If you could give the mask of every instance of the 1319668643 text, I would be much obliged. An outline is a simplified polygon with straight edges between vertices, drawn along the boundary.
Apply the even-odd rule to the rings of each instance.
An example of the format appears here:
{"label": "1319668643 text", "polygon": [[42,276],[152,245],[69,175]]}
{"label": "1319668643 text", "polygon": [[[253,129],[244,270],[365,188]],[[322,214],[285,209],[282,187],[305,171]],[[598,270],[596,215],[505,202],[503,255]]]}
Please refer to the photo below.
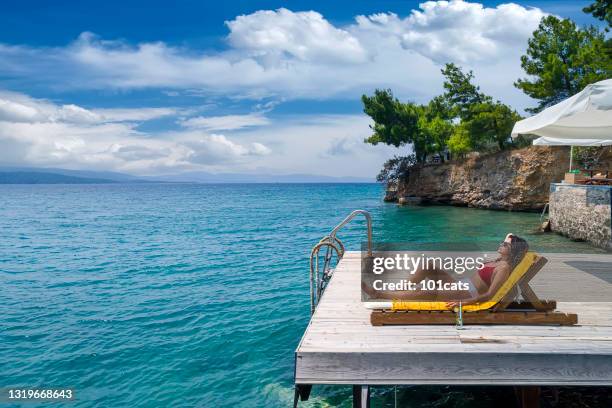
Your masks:
{"label": "1319668643 text", "polygon": [[70,388],[40,388],[18,387],[9,387],[1,389],[0,398],[1,403],[2,402],[33,401],[69,401],[74,400],[75,396],[74,390]]}

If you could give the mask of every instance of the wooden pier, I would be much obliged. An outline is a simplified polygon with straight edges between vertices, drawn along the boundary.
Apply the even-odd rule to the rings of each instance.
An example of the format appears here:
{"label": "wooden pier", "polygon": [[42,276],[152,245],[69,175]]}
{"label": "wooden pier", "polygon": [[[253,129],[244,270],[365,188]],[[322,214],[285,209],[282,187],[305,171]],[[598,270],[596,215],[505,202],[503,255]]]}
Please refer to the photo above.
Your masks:
{"label": "wooden pier", "polygon": [[375,327],[370,324],[370,312],[360,301],[360,252],[347,252],[338,265],[296,350],[295,357],[295,379],[297,394],[303,399],[307,398],[313,384],[348,384],[354,386],[354,406],[369,406],[369,385],[424,385],[428,384],[540,386],[544,385],[581,386],[589,385],[612,386],[612,267],[612,254],[543,254],[550,261],[531,282],[535,291],[542,299],[556,299],[558,311],[578,314],[578,326],[560,326],[466,325],[461,330],[453,325],[443,326],[424,325]]}

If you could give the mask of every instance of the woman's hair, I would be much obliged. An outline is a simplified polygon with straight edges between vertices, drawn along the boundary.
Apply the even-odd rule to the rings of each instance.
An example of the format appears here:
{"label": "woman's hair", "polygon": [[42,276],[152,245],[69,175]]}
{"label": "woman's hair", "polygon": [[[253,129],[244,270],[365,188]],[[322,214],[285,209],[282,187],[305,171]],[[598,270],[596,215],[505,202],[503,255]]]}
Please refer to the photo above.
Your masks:
{"label": "woman's hair", "polygon": [[510,241],[510,257],[511,267],[514,269],[521,261],[525,255],[529,248],[528,244],[526,240],[515,235],[509,235]]}

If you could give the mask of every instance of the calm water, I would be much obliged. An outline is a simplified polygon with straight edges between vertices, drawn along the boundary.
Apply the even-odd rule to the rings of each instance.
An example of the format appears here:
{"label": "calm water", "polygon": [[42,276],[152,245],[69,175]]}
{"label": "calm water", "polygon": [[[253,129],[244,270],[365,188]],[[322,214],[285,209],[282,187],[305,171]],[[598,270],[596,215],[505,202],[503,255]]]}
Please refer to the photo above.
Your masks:
{"label": "calm water", "polygon": [[[382,187],[375,185],[58,185],[0,186],[0,386],[75,387],[78,399],[71,407],[131,407],[158,406],[187,407],[288,406],[292,398],[293,352],[308,321],[308,257],[311,247],[352,209],[361,208],[372,211],[376,241],[413,241],[498,240],[510,231],[526,236],[531,243],[550,251],[589,248],[554,235],[534,234],[539,214],[495,212],[446,207],[404,208],[382,203]],[[350,406],[349,388],[315,388],[311,406]],[[350,249],[358,249],[364,226],[358,222],[341,235]],[[377,390],[376,404],[392,404],[389,390]],[[413,395],[403,396],[414,402]]]}

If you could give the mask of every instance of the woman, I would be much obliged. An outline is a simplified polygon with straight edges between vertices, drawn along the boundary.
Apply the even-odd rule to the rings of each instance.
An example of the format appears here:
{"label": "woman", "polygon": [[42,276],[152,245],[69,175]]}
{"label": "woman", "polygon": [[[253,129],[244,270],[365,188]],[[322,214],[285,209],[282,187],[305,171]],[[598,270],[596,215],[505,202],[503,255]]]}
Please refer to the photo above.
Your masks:
{"label": "woman", "polygon": [[499,289],[508,278],[516,266],[523,258],[528,249],[528,244],[524,239],[512,234],[508,234],[497,250],[500,256],[494,261],[484,264],[473,277],[457,279],[445,271],[434,269],[426,270],[422,269],[417,271],[410,280],[414,282],[419,282],[424,279],[440,280],[444,283],[462,281],[469,284],[469,290],[444,291],[437,292],[428,290],[426,294],[417,290],[413,291],[383,291],[375,290],[362,282],[362,288],[370,297],[403,300],[421,300],[433,298],[456,299],[447,302],[447,306],[451,308],[458,306],[460,301],[462,305],[481,303],[490,299]]}

